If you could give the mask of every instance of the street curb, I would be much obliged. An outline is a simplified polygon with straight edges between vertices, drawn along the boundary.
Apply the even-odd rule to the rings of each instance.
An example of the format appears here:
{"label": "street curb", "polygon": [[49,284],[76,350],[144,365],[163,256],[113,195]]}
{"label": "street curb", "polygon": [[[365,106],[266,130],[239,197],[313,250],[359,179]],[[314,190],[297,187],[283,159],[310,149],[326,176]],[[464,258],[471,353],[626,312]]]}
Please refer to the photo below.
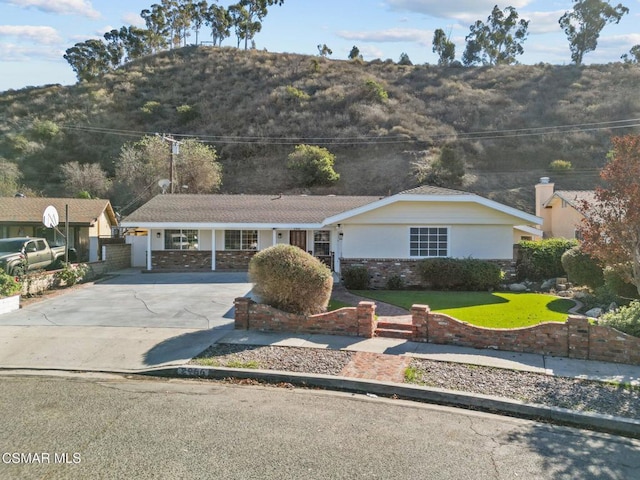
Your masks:
{"label": "street curb", "polygon": [[271,383],[290,383],[294,385],[306,387],[317,387],[327,389],[399,398],[467,409],[553,423],[633,438],[640,439],[640,420],[587,412],[578,412],[562,408],[527,404],[513,400],[498,397],[427,387],[326,375],[312,375],[300,373],[265,370],[198,366],[186,365],[179,367],[163,367],[134,372],[141,375],[184,378],[237,379],[250,379]]}

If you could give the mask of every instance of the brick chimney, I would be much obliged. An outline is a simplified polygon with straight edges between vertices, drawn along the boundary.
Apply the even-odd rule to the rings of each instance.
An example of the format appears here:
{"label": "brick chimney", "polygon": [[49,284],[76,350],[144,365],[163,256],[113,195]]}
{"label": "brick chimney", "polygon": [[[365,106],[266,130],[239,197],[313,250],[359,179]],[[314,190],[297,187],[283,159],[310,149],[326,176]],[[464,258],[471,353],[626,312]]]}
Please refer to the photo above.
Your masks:
{"label": "brick chimney", "polygon": [[541,177],[539,183],[535,185],[535,215],[543,218],[543,224],[539,226],[545,234],[549,234],[552,230],[551,219],[551,210],[543,207],[543,204],[550,199],[554,192],[554,183],[551,183],[549,177]]}

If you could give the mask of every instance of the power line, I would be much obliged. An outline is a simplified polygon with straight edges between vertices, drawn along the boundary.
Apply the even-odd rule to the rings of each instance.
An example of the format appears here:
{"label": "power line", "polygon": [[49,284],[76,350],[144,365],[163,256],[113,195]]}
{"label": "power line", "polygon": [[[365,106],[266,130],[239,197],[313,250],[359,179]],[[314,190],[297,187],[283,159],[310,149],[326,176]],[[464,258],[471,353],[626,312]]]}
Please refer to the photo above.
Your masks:
{"label": "power line", "polygon": [[[302,137],[245,136],[241,135],[203,135],[191,133],[178,134],[170,133],[173,137],[188,138],[195,138],[205,143],[219,144],[276,145],[294,145],[300,143],[338,145],[368,145],[413,143],[427,141],[398,135],[387,137],[359,136],[355,137]],[[630,119],[539,127],[534,127],[515,129],[489,130],[443,134],[425,132],[425,138],[432,139],[482,140],[567,134],[640,127],[640,118]],[[62,125],[64,129],[95,133],[117,135],[129,137],[138,137],[148,135],[154,135],[158,132],[116,129],[76,125]]]}

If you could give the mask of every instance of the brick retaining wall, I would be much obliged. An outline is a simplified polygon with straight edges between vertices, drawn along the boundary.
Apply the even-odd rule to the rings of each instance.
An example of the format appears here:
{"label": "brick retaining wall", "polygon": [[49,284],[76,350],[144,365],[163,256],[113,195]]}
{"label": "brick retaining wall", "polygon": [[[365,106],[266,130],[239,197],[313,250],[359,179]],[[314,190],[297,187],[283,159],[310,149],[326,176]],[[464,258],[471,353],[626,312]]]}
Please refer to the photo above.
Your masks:
{"label": "brick retaining wall", "polygon": [[344,335],[372,338],[375,327],[375,302],[360,302],[358,307],[346,307],[330,312],[307,316],[284,312],[264,304],[259,304],[246,297],[235,298],[235,329],[275,332],[310,333]]}
{"label": "brick retaining wall", "polygon": [[[424,287],[424,283],[419,272],[419,263],[423,260],[401,259],[379,259],[357,258],[341,258],[340,263],[342,272],[350,267],[363,266],[368,270],[370,278],[370,287],[376,289],[385,289],[389,278],[397,275],[403,279],[405,286],[410,287]],[[512,260],[509,259],[505,260],[485,260],[498,265],[505,273],[505,279],[508,281],[515,278],[515,268]]]}
{"label": "brick retaining wall", "polygon": [[475,326],[440,313],[431,313],[427,305],[414,305],[411,309],[414,341],[453,345],[484,349],[489,348],[499,350],[541,354],[563,357],[640,365],[640,338],[631,336],[606,326],[592,325],[586,317],[571,314],[565,322],[548,322],[529,327],[512,329],[493,329]]}
{"label": "brick retaining wall", "polygon": [[[440,313],[432,313],[427,305],[413,305],[411,309],[412,340],[422,342],[546,355],[640,365],[640,338],[634,337],[605,326],[591,325],[586,317],[570,315],[566,322],[548,322],[529,327],[512,329],[494,329],[475,326]],[[263,304],[258,304],[247,298],[242,297],[235,300],[235,328],[274,332],[315,333],[358,336],[369,338],[373,337],[377,324],[374,302],[360,302],[358,307],[349,307],[318,315],[306,316],[283,312]]]}

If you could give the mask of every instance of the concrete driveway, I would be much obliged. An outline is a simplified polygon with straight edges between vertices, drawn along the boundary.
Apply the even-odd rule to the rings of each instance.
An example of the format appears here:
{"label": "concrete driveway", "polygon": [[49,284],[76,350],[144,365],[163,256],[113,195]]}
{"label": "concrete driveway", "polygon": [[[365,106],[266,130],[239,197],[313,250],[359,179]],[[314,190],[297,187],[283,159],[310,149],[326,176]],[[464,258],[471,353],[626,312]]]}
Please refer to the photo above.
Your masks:
{"label": "concrete driveway", "polygon": [[69,291],[55,297],[27,305],[19,311],[0,315],[0,368],[32,368],[135,371],[153,366],[179,364],[190,359],[233,328],[233,298],[250,294],[251,288],[246,273],[179,273],[145,274],[129,271],[108,280]]}

